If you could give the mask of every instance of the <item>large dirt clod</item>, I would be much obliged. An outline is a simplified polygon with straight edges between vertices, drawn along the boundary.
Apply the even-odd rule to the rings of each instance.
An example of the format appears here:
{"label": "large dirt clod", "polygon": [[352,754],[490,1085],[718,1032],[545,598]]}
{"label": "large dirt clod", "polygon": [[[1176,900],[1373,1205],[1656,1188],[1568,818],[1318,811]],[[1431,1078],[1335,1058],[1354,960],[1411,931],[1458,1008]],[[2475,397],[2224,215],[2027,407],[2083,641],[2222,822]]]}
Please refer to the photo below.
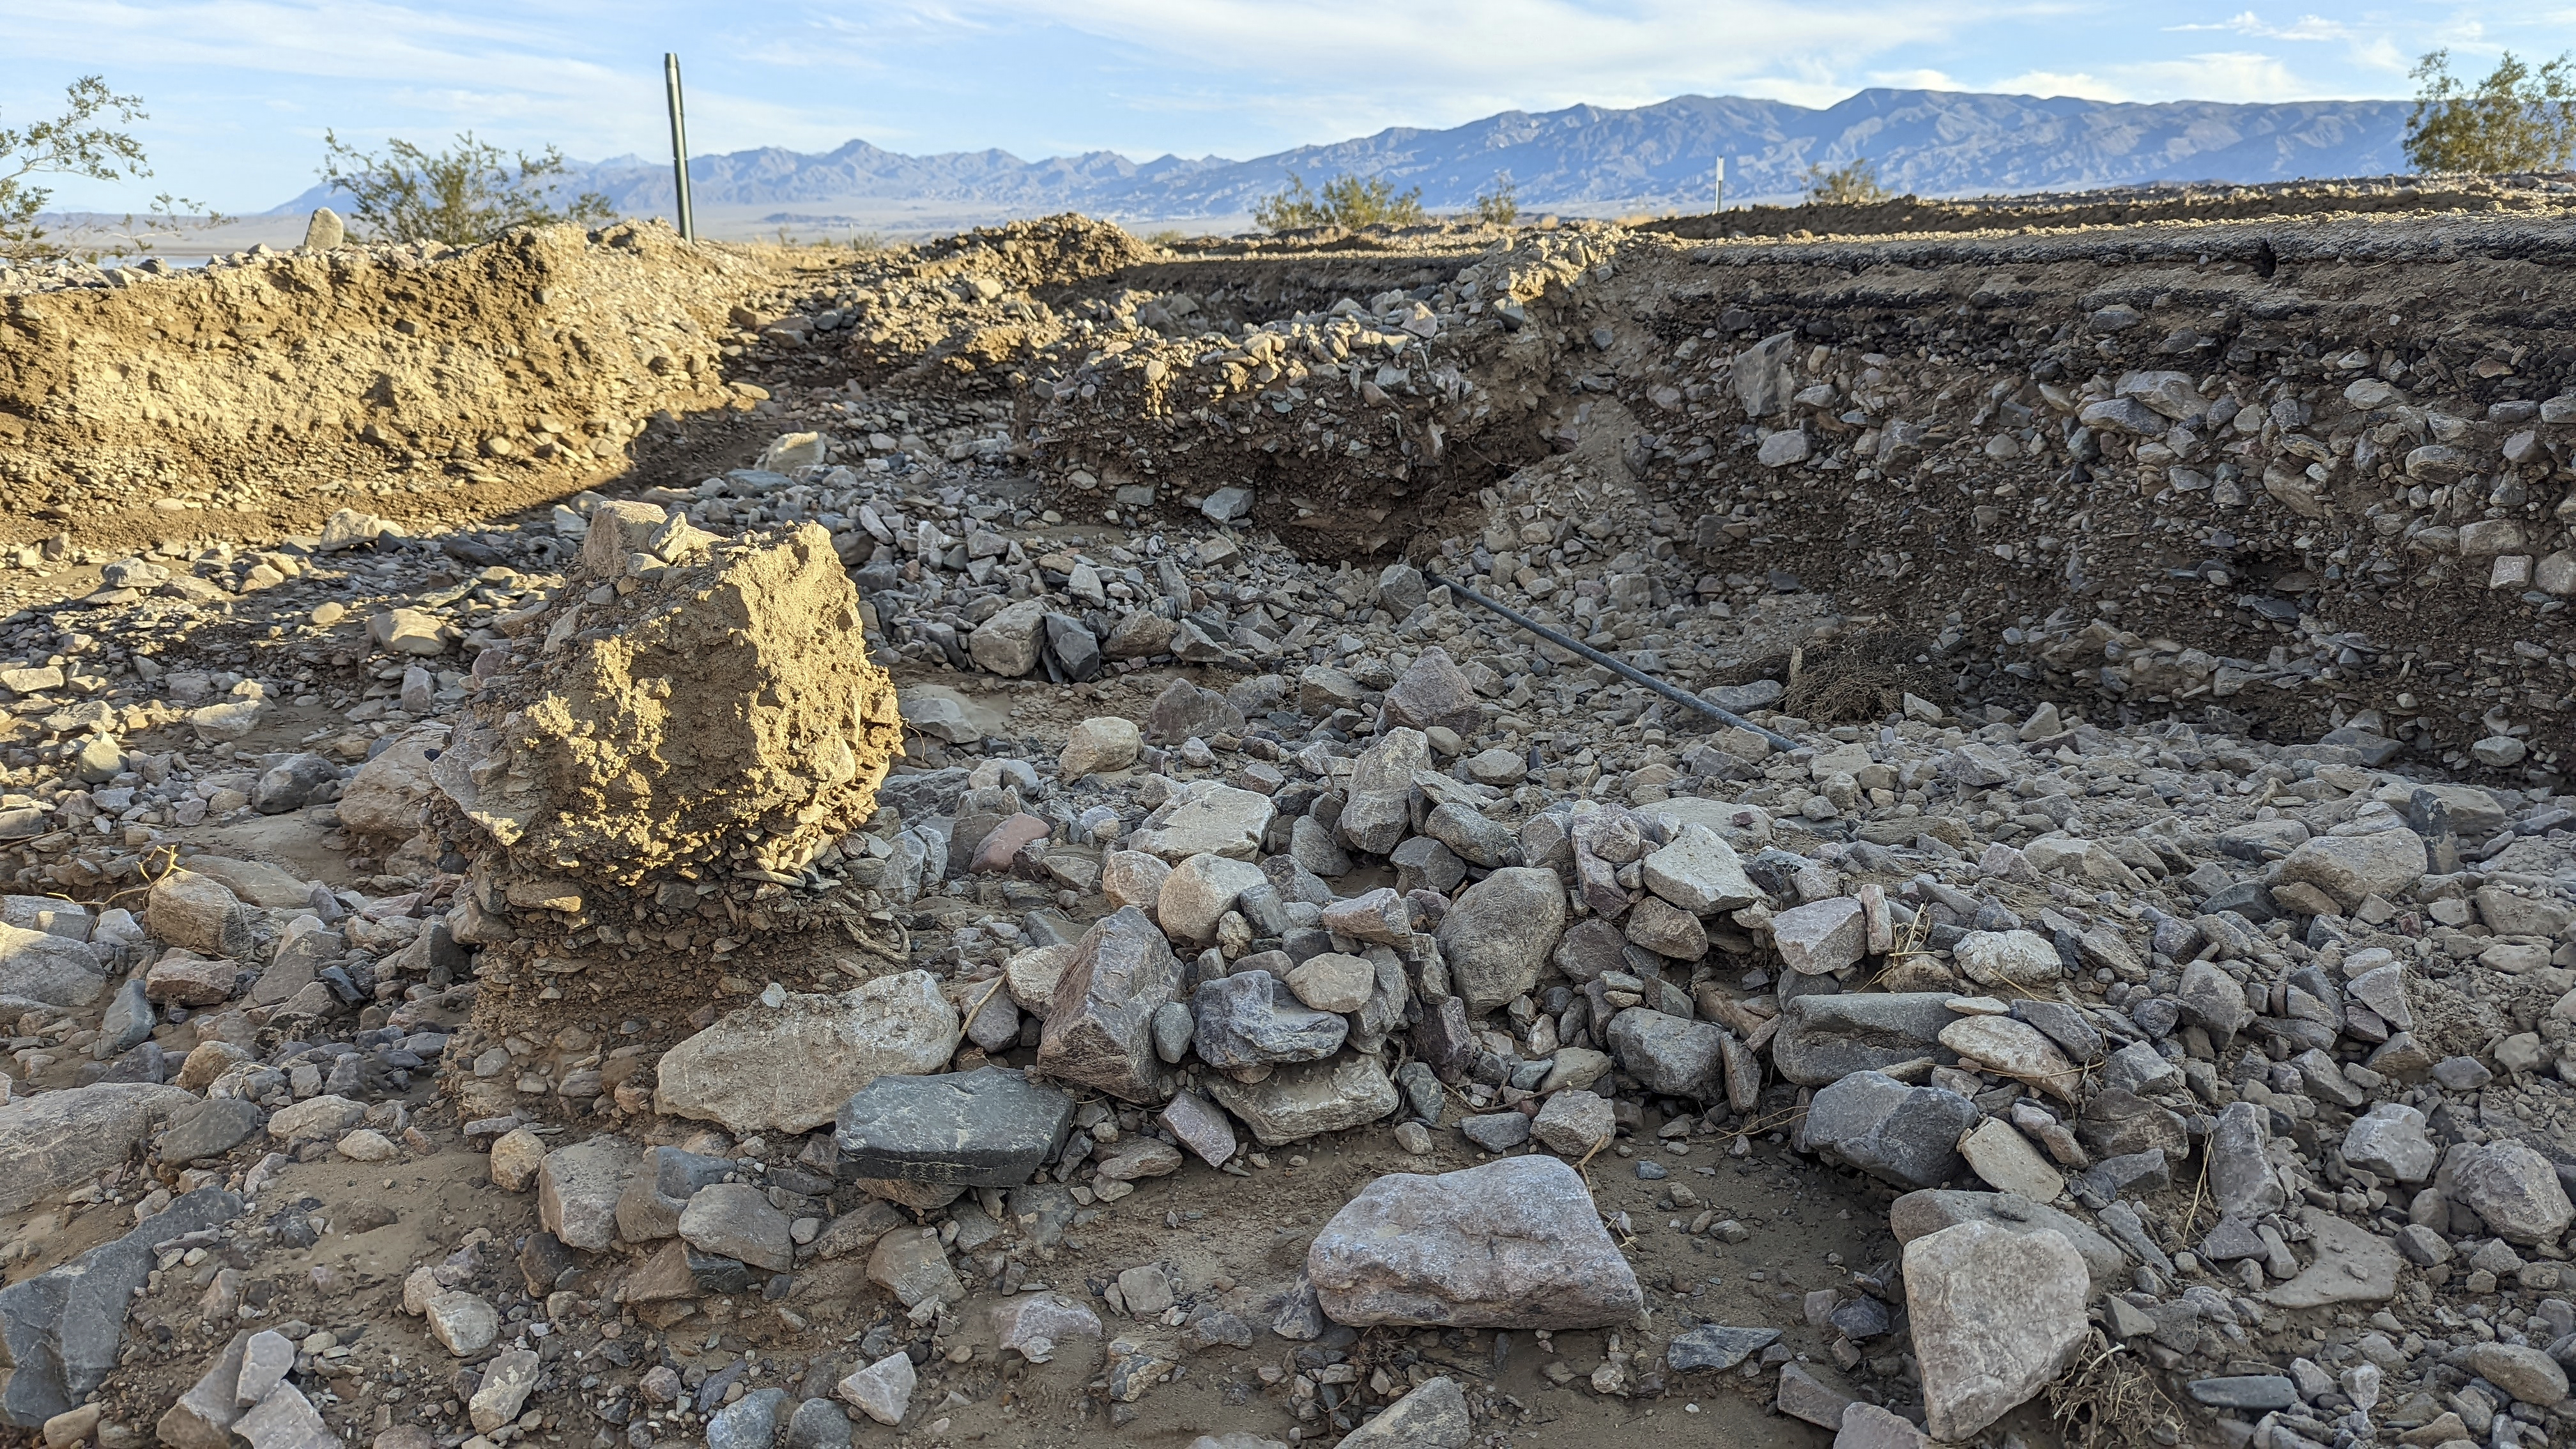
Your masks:
{"label": "large dirt clod", "polygon": [[517,870],[631,886],[672,867],[729,860],[740,870],[800,870],[820,844],[865,822],[902,737],[893,683],[867,656],[858,598],[822,529],[807,525],[773,538],[711,545],[681,562],[608,582],[586,571],[535,627],[544,629],[536,658],[505,674],[436,769],[439,786]]}

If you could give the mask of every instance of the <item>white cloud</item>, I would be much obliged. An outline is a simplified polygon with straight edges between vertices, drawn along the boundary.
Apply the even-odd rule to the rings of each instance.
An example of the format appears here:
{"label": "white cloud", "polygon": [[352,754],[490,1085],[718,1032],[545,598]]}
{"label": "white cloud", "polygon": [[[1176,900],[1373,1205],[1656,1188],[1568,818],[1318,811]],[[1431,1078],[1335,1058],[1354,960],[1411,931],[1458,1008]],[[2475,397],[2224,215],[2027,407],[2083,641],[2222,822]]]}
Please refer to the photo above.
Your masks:
{"label": "white cloud", "polygon": [[2121,63],[2081,72],[2028,72],[1995,83],[1995,89],[2018,93],[2071,96],[2113,102],[2165,100],[2182,98],[2245,103],[2281,102],[2325,98],[2349,91],[2306,82],[2275,57],[2249,52],[2218,52],[2173,59]]}
{"label": "white cloud", "polygon": [[2354,32],[2342,23],[2314,15],[2303,15],[2297,21],[2285,26],[2267,23],[2254,11],[2249,10],[2217,22],[2176,24],[2164,28],[2172,32],[2226,31],[2254,38],[2296,41],[2322,41],[2354,38]]}

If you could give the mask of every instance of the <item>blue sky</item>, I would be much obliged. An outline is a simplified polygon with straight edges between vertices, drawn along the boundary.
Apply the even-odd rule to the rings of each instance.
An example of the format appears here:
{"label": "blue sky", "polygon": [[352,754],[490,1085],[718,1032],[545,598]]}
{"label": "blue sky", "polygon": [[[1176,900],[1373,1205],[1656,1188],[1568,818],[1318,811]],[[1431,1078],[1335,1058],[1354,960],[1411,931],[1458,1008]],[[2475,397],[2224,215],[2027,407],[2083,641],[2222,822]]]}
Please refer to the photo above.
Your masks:
{"label": "blue sky", "polygon": [[2404,97],[2414,56],[2447,45],[2458,69],[2483,73],[2500,49],[2545,56],[2576,41],[2576,0],[2425,0],[2321,11],[2179,1],[2149,5],[2102,0],[1036,0],[899,0],[711,5],[642,0],[0,0],[0,32],[12,56],[0,73],[0,125],[24,124],[57,103],[63,83],[91,71],[146,99],[152,118],[138,128],[158,173],[146,184],[59,183],[57,205],[124,210],[164,187],[238,213],[277,205],[312,183],[326,126],[359,143],[440,140],[467,126],[507,147],[558,145],[575,159],[666,151],[659,58],[677,49],[687,71],[693,150],[828,149],[854,136],[910,153],[1000,148],[1027,158],[1095,149],[1243,158],[1401,125],[1444,128],[1501,110],[1647,103],[1684,93],[1744,94],[1822,106],[1867,86],[1915,86],[2128,100]]}

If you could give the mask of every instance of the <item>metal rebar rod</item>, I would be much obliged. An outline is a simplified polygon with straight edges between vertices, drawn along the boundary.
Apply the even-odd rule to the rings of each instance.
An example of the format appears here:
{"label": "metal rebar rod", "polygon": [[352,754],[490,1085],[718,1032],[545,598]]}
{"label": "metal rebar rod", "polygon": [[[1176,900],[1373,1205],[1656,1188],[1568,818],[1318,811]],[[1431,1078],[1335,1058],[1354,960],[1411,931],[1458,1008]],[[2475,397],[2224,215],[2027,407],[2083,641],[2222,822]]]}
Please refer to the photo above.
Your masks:
{"label": "metal rebar rod", "polygon": [[1569,650],[1667,698],[1722,721],[1757,733],[1782,752],[1802,748],[1794,740],[1758,725],[1685,690],[1655,678],[1618,659],[1539,622],[1499,602],[1426,570],[1423,575],[1430,586],[1445,588],[1553,644]]}
{"label": "metal rebar rod", "polygon": [[681,76],[676,53],[665,53],[666,88],[674,159],[677,227],[682,240],[695,240],[693,210],[687,166],[687,150]]}

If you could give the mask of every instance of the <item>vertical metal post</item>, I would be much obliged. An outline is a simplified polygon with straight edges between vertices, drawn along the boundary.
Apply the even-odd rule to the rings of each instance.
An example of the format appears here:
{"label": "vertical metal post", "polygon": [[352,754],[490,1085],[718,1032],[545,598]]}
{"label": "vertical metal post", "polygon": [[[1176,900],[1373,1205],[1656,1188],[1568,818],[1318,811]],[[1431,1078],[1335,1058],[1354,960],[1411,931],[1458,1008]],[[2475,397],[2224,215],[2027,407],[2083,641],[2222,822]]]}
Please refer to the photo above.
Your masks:
{"label": "vertical metal post", "polygon": [[1715,194],[1713,210],[1721,212],[1724,208],[1724,196],[1726,172],[1726,158],[1722,155],[1717,158],[1715,170]]}
{"label": "vertical metal post", "polygon": [[681,238],[691,241],[695,240],[693,209],[687,165],[688,161],[681,79],[678,59],[675,53],[665,53],[665,73],[674,162],[676,198],[676,221]]}

